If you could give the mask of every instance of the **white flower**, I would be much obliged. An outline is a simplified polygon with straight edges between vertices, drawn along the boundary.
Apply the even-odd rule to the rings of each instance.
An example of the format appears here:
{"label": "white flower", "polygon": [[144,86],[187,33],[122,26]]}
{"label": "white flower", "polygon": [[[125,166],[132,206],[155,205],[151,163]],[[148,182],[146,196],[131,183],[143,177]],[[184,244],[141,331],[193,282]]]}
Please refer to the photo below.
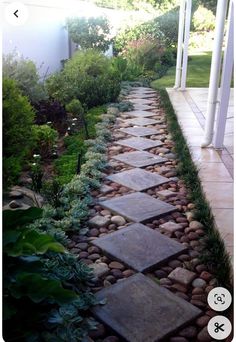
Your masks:
{"label": "white flower", "polygon": [[41,156],[39,154],[35,154],[34,153],[33,158],[37,158]]}

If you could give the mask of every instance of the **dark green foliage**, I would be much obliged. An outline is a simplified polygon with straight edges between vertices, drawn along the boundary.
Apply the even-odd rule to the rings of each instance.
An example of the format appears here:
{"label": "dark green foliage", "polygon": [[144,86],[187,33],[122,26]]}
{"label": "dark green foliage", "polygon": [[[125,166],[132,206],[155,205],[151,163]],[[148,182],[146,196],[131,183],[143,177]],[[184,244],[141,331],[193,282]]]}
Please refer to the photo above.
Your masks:
{"label": "dark green foliage", "polygon": [[3,213],[3,221],[4,229],[14,229],[18,226],[20,226],[28,224],[32,222],[37,219],[41,218],[42,217],[43,209],[33,207],[25,210],[13,210],[15,211],[9,210],[4,210]]}
{"label": "dark green foliage", "polygon": [[4,258],[4,279],[3,283],[4,305],[4,336],[5,340],[16,339],[20,341],[33,341],[36,337],[36,341],[41,340],[42,336],[46,336],[49,332],[43,332],[49,330],[52,337],[57,341],[63,339],[63,334],[60,321],[54,321],[52,326],[52,312],[58,311],[62,314],[68,308],[67,305],[75,305],[79,319],[74,321],[74,316],[68,315],[66,321],[63,321],[63,329],[71,330],[68,328],[73,325],[73,329],[70,332],[72,337],[77,335],[76,331],[80,332],[81,336],[86,336],[88,329],[96,326],[85,319],[84,318],[85,314],[79,315],[81,310],[86,311],[90,306],[95,304],[94,296],[87,291],[86,283],[91,277],[91,272],[86,265],[80,263],[77,258],[69,253],[64,253],[65,248],[51,236],[39,230],[32,229],[33,225],[26,225],[34,222],[41,217],[43,210],[38,208],[31,208],[27,210],[4,211],[3,215],[4,231],[3,236]]}
{"label": "dark green foliage", "polygon": [[3,82],[3,164],[4,186],[8,185],[15,181],[24,164],[24,158],[29,154],[34,142],[32,128],[35,114],[28,100],[25,96],[22,96],[20,90],[18,89],[15,81],[8,79],[4,79]]}
{"label": "dark green foliage", "polygon": [[39,125],[47,124],[47,122],[51,122],[54,129],[55,128],[59,133],[63,134],[66,132],[67,128],[67,117],[65,109],[60,103],[59,101],[47,100],[43,101],[41,101],[36,104],[34,104],[34,107],[36,112],[35,123]]}
{"label": "dark green foliage", "polygon": [[87,18],[83,17],[76,17],[67,19],[67,27],[70,37],[74,43],[78,44],[79,47],[83,49],[96,49],[100,51],[105,52],[109,47],[111,43],[109,36],[110,30],[109,23],[106,17],[91,17]]}
{"label": "dark green foliage", "polygon": [[161,97],[161,103],[167,115],[168,127],[175,143],[175,151],[178,156],[178,159],[181,161],[178,166],[178,173],[184,181],[190,193],[191,201],[196,205],[196,219],[200,221],[205,227],[206,236],[205,247],[201,257],[204,263],[208,265],[210,269],[216,276],[220,285],[230,287],[231,281],[231,269],[229,257],[225,250],[224,244],[219,234],[214,227],[214,220],[209,206],[202,191],[201,183],[198,177],[198,172],[193,162],[187,145],[178,122],[173,108],[170,102],[167,92],[164,90],[159,90]]}
{"label": "dark green foliage", "polygon": [[43,184],[43,187],[42,192],[44,197],[47,202],[55,208],[59,207],[61,203],[60,202],[60,197],[62,193],[63,188],[61,184],[55,179],[51,180],[53,181],[48,181]]}
{"label": "dark green foliage", "polygon": [[120,87],[119,75],[114,70],[111,60],[95,50],[89,50],[85,51],[78,51],[65,65],[64,69],[59,73],[52,75],[47,81],[47,87],[51,96],[65,104],[69,103],[72,99],[79,99],[84,108],[85,106],[89,108],[116,100],[117,96],[119,95]]}
{"label": "dark green foliage", "polygon": [[[73,99],[71,102],[66,105],[66,110],[71,113],[77,118],[75,119],[82,121],[85,132],[86,138],[87,140],[89,137],[87,125],[87,123],[85,119],[84,110],[83,106],[82,106],[80,101],[77,99]],[[72,125],[75,125],[75,123],[72,123]]]}

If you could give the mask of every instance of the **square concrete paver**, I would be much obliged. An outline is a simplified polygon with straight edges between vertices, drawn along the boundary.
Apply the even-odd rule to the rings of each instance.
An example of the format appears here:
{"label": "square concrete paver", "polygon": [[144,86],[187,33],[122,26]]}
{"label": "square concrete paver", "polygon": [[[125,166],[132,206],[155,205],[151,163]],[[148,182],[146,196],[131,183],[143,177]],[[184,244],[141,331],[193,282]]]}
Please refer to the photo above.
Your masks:
{"label": "square concrete paver", "polygon": [[123,216],[129,220],[136,222],[147,222],[162,215],[167,214],[176,210],[176,207],[154,198],[149,195],[139,192],[134,193],[99,202],[101,206],[105,207],[105,208],[110,210]]}
{"label": "square concrete paver", "polygon": [[151,105],[155,104],[155,100],[146,99],[140,98],[136,98],[128,100],[133,104],[136,105]]}
{"label": "square concrete paver", "polygon": [[131,138],[119,140],[115,143],[117,144],[129,147],[134,148],[138,150],[143,150],[156,147],[158,146],[162,146],[163,144],[161,141],[157,140],[153,140],[145,138],[139,137],[133,137]]}
{"label": "square concrete paver", "polygon": [[139,127],[131,127],[127,128],[121,128],[120,131],[121,131],[128,134],[136,136],[148,136],[152,135],[161,134],[159,131],[153,128]]}
{"label": "square concrete paver", "polygon": [[99,305],[92,309],[93,313],[101,320],[121,336],[128,342],[155,342],[163,340],[180,328],[200,315],[201,311],[191,304],[175,295],[166,289],[155,283],[154,281],[140,273],[138,273],[123,281],[102,290],[95,294],[98,301],[106,298],[107,302],[105,305]]}
{"label": "square concrete paver", "polygon": [[155,116],[158,114],[151,112],[145,111],[139,110],[141,111],[132,111],[124,113],[132,117],[150,117]]}
{"label": "square concrete paver", "polygon": [[129,152],[120,154],[113,157],[113,159],[115,159],[125,163],[134,167],[143,167],[156,164],[161,163],[168,161],[167,159],[148,152],[142,151],[135,151],[133,152]]}
{"label": "square concrete paver", "polygon": [[149,125],[158,124],[158,121],[157,121],[153,119],[142,117],[138,117],[136,118],[124,120],[125,123],[130,124],[131,124],[139,126],[144,126]]}
{"label": "square concrete paver", "polygon": [[163,265],[163,263],[168,261],[186,250],[186,248],[181,244],[151,229],[139,223],[135,223],[123,229],[103,237],[97,239],[93,241],[93,244],[97,246],[110,256],[124,263],[129,267],[137,271],[142,272],[150,270],[157,266]]}
{"label": "square concrete paver", "polygon": [[135,169],[128,170],[123,172],[121,172],[108,176],[107,179],[120,184],[137,191],[141,191],[146,190],[167,182],[170,180],[167,178],[154,173],[143,170],[139,168],[135,168]]}

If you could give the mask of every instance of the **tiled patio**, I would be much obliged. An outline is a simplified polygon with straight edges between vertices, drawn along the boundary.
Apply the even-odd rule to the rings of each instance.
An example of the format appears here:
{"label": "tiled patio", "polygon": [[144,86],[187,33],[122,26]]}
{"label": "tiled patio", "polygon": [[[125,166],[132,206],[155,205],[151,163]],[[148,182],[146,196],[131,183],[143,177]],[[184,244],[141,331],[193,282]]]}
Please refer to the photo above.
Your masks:
{"label": "tiled patio", "polygon": [[234,145],[233,140],[234,128],[233,124],[234,116],[234,111],[233,90],[231,90],[230,102],[227,117],[226,128],[224,142],[224,148],[221,150],[215,150],[212,146],[202,149],[201,144],[203,140],[205,119],[206,114],[207,102],[208,88],[188,88],[184,92],[168,88],[167,91],[188,144],[194,161],[199,170],[199,174],[206,197],[211,206],[215,220],[216,226],[225,242],[226,249],[233,258],[233,166],[233,151]]}

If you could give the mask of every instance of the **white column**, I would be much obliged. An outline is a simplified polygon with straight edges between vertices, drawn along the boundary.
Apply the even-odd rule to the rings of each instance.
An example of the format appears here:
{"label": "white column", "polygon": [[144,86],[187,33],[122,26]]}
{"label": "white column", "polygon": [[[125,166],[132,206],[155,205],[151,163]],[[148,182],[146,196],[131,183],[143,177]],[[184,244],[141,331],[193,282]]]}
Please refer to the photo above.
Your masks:
{"label": "white column", "polygon": [[178,88],[180,87],[181,71],[182,60],[183,44],[184,24],[185,10],[186,0],[181,0],[179,14],[179,19],[178,38],[177,54],[176,67],[176,73],[175,84],[174,88]]}
{"label": "white column", "polygon": [[213,144],[215,148],[222,148],[223,144],[227,114],[229,102],[230,94],[230,86],[232,78],[233,65],[234,53],[234,5],[233,0],[231,0],[229,11],[228,20],[228,26],[226,44],[224,55],[223,69],[222,73],[220,93],[220,101],[217,113],[217,118],[215,135],[213,140]]}
{"label": "white column", "polygon": [[188,63],[188,49],[190,32],[191,16],[192,0],[187,0],[186,12],[185,23],[184,45],[183,52],[183,62],[182,67],[181,86],[181,90],[185,90],[186,86],[187,67]]}
{"label": "white column", "polygon": [[213,49],[211,66],[209,87],[207,108],[205,130],[204,135],[204,139],[201,147],[206,147],[212,142],[214,123],[215,115],[217,100],[218,88],[220,71],[221,63],[221,58],[222,48],[224,33],[224,27],[228,0],[218,0],[217,6],[216,19],[216,24],[214,45]]}

